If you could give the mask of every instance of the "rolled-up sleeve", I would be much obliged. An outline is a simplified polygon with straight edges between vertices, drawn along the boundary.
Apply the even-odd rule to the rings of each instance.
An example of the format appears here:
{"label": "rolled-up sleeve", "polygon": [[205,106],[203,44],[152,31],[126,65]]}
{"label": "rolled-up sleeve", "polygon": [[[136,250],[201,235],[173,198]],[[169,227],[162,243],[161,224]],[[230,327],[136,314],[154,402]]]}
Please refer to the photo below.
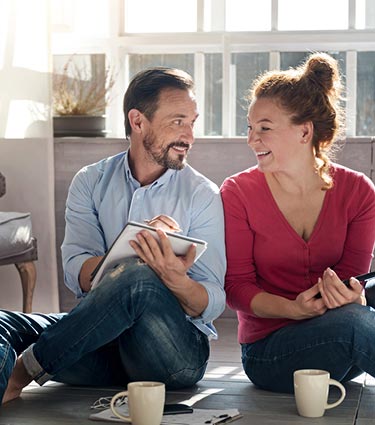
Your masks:
{"label": "rolled-up sleeve", "polygon": [[84,295],[79,284],[79,276],[82,265],[89,257],[104,255],[105,251],[105,242],[102,229],[99,222],[94,206],[92,192],[95,185],[95,178],[99,178],[99,175],[93,176],[89,179],[85,169],[82,169],[74,178],[71,184],[67,200],[65,217],[66,223],[65,236],[62,247],[62,257],[65,283],[69,289],[73,291],[78,298]]}
{"label": "rolled-up sleeve", "polygon": [[222,200],[219,192],[212,186],[209,191],[204,187],[197,191],[193,202],[191,228],[189,232],[189,236],[205,240],[207,243],[207,249],[204,253],[191,268],[189,272],[190,277],[205,287],[208,295],[208,305],[200,317],[189,319],[199,327],[197,323],[208,323],[219,317],[225,308],[226,298],[224,288],[224,283],[226,268],[226,262],[224,232],[224,218]]}

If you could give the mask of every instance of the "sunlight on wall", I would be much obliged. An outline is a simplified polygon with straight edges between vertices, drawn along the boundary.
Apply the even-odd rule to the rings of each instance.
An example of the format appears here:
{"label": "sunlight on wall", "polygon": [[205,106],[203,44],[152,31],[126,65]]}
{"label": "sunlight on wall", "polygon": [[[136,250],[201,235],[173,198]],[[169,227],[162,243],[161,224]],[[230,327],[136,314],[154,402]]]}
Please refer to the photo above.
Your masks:
{"label": "sunlight on wall", "polygon": [[52,133],[51,127],[48,123],[50,113],[49,56],[49,13],[48,0],[1,0],[0,5],[0,86],[1,98],[0,121],[0,138],[48,137]]}
{"label": "sunlight on wall", "polygon": [[6,35],[8,31],[9,22],[7,20],[9,5],[4,2],[1,2],[0,5],[0,69],[2,69],[4,64],[5,49],[6,41]]}
{"label": "sunlight on wall", "polygon": [[7,107],[7,115],[8,117],[6,125],[4,137],[10,138],[44,137],[42,135],[48,133],[47,122],[48,118],[46,110],[46,105],[41,103],[30,100],[9,100]]}

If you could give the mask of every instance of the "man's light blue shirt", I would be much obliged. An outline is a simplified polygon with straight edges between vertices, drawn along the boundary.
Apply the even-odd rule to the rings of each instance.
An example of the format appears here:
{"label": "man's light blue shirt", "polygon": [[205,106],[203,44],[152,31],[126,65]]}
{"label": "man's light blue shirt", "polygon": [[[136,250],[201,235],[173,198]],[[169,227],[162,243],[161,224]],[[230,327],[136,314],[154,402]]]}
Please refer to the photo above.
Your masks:
{"label": "man's light blue shirt", "polygon": [[208,293],[208,306],[199,318],[186,317],[207,335],[216,336],[216,331],[210,322],[218,317],[223,311],[225,307],[224,279],[226,268],[223,207],[218,187],[187,164],[182,170],[167,170],[163,175],[148,186],[142,186],[132,175],[128,162],[127,151],[119,154],[83,168],[75,176],[70,187],[66,208],[66,224],[65,237],[62,247],[63,266],[66,285],[79,297],[84,296],[78,281],[80,271],[83,264],[90,257],[104,255],[128,221],[142,222],[160,214],[171,216],[177,221],[182,230],[181,234],[191,237],[206,240],[207,249],[188,271],[189,277],[203,285]]}

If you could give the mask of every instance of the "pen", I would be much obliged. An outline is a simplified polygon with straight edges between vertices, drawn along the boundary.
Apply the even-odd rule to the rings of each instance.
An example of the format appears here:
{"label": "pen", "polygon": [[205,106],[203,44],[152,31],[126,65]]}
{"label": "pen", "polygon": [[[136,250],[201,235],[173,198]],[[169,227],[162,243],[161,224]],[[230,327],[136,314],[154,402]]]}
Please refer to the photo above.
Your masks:
{"label": "pen", "polygon": [[212,419],[208,420],[205,421],[205,424],[210,424],[215,425],[227,423],[234,421],[237,419],[241,418],[243,416],[240,414],[236,414],[238,415],[231,416],[228,414],[221,414],[221,415],[213,417]]}
{"label": "pen", "polygon": [[220,420],[217,422],[214,421],[217,419],[221,419],[221,417],[224,421],[224,419],[228,419],[229,417],[229,415],[227,414],[222,414],[218,416],[214,416],[212,419],[208,420],[205,421],[205,424],[211,424],[222,423],[222,421]]}
{"label": "pen", "polygon": [[227,423],[229,423],[241,418],[244,415],[239,414],[238,415],[232,416],[227,415],[227,417],[220,420],[216,422],[213,422],[214,425],[222,424]]}

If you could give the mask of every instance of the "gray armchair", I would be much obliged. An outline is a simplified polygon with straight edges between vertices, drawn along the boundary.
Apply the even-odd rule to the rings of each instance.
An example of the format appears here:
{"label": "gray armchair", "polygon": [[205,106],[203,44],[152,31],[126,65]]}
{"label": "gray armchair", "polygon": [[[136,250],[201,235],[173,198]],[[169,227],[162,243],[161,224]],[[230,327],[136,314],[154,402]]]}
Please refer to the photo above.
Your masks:
{"label": "gray armchair", "polygon": [[[23,298],[22,310],[27,313],[32,312],[32,300],[36,282],[36,270],[34,262],[37,258],[37,242],[36,238],[32,237],[31,228],[31,218],[29,213],[3,212],[0,211],[0,266],[5,265],[14,264],[18,271],[21,279]],[[6,193],[6,185],[5,178],[0,172],[0,198]]]}

